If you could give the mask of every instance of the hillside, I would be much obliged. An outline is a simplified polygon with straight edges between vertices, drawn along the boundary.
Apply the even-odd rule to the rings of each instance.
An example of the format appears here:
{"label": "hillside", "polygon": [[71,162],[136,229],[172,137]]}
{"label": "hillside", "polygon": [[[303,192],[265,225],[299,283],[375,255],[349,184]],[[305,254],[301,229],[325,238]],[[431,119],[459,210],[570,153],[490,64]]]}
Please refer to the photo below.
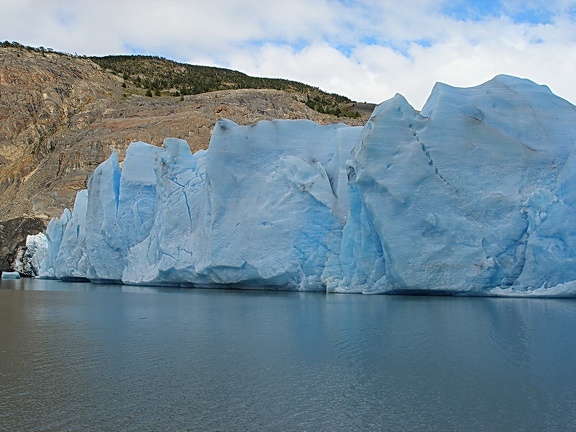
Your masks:
{"label": "hillside", "polygon": [[332,93],[326,93],[315,87],[289,80],[252,77],[240,72],[227,69],[213,67],[182,64],[159,57],[141,56],[107,56],[89,58],[106,70],[122,78],[126,95],[169,96],[176,97],[225,90],[256,89],[280,90],[291,94],[298,100],[305,103],[309,107],[321,113],[334,115],[340,117],[358,118],[362,116],[357,108],[357,104],[346,97]]}
{"label": "hillside", "polygon": [[[336,95],[332,96],[311,87],[284,80],[252,79],[242,73],[213,68],[197,68],[152,57],[108,57],[97,59],[68,55],[41,48],[30,48],[11,43],[1,43],[0,48],[0,224],[27,217],[32,227],[38,222],[44,224],[52,217],[59,216],[63,208],[71,206],[77,190],[85,188],[87,180],[96,166],[110,155],[112,150],[118,151],[121,161],[129,143],[138,140],[160,145],[165,137],[185,138],[193,151],[207,147],[213,125],[218,118],[226,117],[240,124],[251,124],[264,119],[309,119],[320,123],[341,122],[356,125],[365,124],[371,106],[359,116],[348,117],[322,113],[309,107],[312,98],[324,98],[353,107],[354,103]],[[195,94],[202,87],[192,88],[194,74],[215,69],[219,78],[196,79],[214,91]],[[0,230],[0,245],[8,245],[9,230]],[[254,83],[251,88],[241,88],[243,80]],[[184,71],[182,80],[177,81],[179,71]],[[152,96],[145,96],[153,88]],[[272,88],[265,88],[267,81]]]}

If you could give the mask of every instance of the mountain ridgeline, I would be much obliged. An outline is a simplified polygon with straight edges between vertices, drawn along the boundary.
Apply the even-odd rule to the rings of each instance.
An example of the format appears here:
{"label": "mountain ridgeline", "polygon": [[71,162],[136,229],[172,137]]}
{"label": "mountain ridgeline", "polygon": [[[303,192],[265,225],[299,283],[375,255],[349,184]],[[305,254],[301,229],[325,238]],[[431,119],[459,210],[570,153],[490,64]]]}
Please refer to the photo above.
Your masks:
{"label": "mountain ridgeline", "polygon": [[298,82],[284,79],[253,77],[237,71],[222,68],[178,63],[158,56],[120,55],[121,56],[88,57],[106,70],[122,78],[124,87],[127,95],[166,96],[176,97],[225,90],[252,89],[271,89],[284,91],[293,95],[315,111],[340,117],[359,118],[361,114],[357,103],[344,96],[333,93],[327,93],[315,87]]}

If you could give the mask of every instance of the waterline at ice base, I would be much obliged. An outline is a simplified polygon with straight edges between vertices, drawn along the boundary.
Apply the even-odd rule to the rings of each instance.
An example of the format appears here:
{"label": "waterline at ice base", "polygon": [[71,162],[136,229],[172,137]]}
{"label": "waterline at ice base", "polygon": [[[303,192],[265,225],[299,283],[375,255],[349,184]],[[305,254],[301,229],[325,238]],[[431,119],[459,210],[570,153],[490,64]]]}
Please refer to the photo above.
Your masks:
{"label": "waterline at ice base", "polygon": [[162,148],[139,142],[130,145],[121,169],[115,152],[93,172],[86,191],[79,192],[73,210],[50,222],[47,230],[48,248],[39,270],[41,277],[146,285],[235,287],[356,293],[399,293],[531,296],[576,296],[576,108],[544,87],[525,79],[502,75],[474,88],[456,88],[437,83],[421,112],[417,112],[400,94],[378,106],[364,128],[339,124],[321,125],[305,120],[263,121],[251,126],[240,126],[228,120],[217,121],[208,150],[191,153],[185,140],[166,139]]}

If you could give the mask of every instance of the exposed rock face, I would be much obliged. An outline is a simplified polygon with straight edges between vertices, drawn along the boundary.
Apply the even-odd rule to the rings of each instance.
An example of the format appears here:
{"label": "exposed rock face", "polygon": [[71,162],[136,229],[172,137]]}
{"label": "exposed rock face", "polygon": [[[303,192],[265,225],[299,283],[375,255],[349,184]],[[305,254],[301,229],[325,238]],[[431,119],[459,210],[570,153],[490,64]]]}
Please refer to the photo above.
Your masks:
{"label": "exposed rock face", "polygon": [[[47,220],[60,214],[63,208],[71,206],[77,191],[86,187],[87,180],[97,165],[108,157],[116,149],[122,162],[128,144],[140,140],[160,146],[165,137],[175,137],[187,140],[192,150],[206,148],[216,120],[224,116],[240,124],[249,124],[265,119],[309,119],[320,123],[345,122],[352,124],[363,124],[367,118],[347,119],[318,113],[295,99],[291,94],[274,90],[234,90],[209,93],[181,98],[173,97],[153,98],[136,96],[124,97],[122,79],[104,71],[89,59],[50,52],[37,52],[16,47],[0,47],[0,221],[18,218],[22,220]],[[25,242],[25,235],[14,241],[0,243],[3,250],[15,252],[9,245]],[[10,226],[5,226],[3,238],[10,237]],[[21,235],[26,230],[13,233]]]}

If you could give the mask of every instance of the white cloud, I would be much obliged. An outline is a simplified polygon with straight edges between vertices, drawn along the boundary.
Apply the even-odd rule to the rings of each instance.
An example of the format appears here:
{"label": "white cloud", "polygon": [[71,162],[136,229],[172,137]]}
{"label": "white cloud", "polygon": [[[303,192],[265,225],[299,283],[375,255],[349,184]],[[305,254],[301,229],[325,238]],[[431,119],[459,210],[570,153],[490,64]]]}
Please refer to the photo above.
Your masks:
{"label": "white cloud", "polygon": [[[360,100],[379,102],[400,92],[419,109],[435,83],[439,81],[458,86],[478,85],[499,73],[519,75],[549,85],[553,91],[576,103],[576,88],[572,83],[576,68],[576,4],[573,0],[542,2],[531,0],[508,0],[493,3],[493,10],[478,10],[479,1],[441,2],[434,0],[417,0],[401,4],[394,0],[295,0],[291,1],[229,0],[210,2],[199,0],[130,0],[122,1],[102,0],[98,2],[70,0],[4,0],[0,17],[0,40],[15,40],[21,43],[81,54],[96,55],[142,52],[160,55],[181,61],[230,67],[253,75],[278,77],[298,80]],[[541,17],[543,24],[533,23]]]}

